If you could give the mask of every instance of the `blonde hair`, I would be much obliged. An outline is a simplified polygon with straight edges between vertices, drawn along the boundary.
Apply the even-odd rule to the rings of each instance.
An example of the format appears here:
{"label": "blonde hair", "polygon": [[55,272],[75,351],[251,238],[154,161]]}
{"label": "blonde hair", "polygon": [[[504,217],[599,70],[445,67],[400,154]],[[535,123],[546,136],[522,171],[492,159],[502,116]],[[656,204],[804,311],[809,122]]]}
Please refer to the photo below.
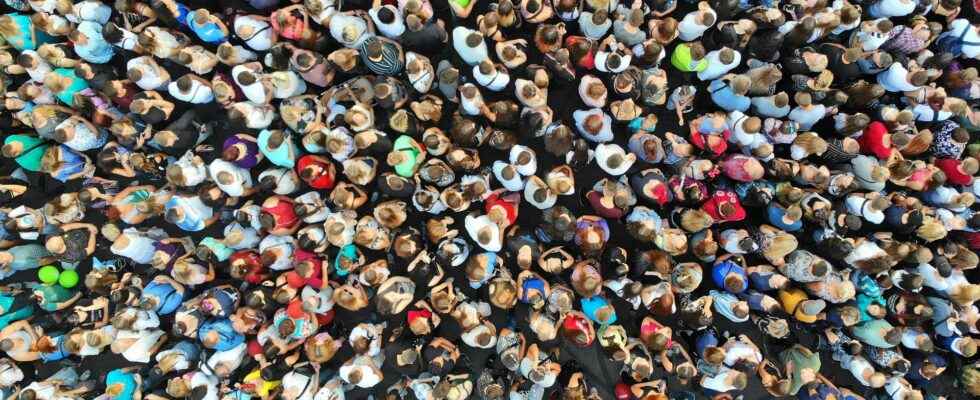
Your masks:
{"label": "blonde hair", "polygon": [[980,298],[980,285],[976,284],[968,284],[954,287],[949,294],[949,297],[952,302],[960,306],[968,306]]}
{"label": "blonde hair", "polygon": [[21,33],[19,28],[13,19],[10,15],[2,15],[0,18],[0,36],[9,39],[17,36]]}
{"label": "blonde hair", "polygon": [[806,132],[798,135],[793,144],[794,145],[798,146],[804,150],[809,154],[822,154],[827,151],[828,146],[826,141],[813,132]]}
{"label": "blonde hair", "polygon": [[714,221],[710,215],[703,211],[695,209],[691,209],[681,215],[681,226],[686,230],[693,232],[698,232],[711,226]]}
{"label": "blonde hair", "polygon": [[980,365],[976,365],[963,368],[960,378],[961,382],[968,393],[974,396],[980,396]]}

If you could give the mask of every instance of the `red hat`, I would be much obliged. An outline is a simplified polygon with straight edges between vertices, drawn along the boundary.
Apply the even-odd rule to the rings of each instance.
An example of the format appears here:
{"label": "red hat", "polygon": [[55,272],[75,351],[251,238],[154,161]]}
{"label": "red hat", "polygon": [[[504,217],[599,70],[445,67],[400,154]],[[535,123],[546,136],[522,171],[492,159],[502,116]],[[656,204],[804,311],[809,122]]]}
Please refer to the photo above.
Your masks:
{"label": "red hat", "polygon": [[596,335],[591,322],[586,316],[579,312],[569,312],[562,321],[561,331],[564,338],[573,344],[580,347],[588,347],[594,342]]}
{"label": "red hat", "polygon": [[886,126],[878,120],[868,125],[865,129],[863,134],[857,139],[862,153],[873,154],[880,159],[887,159],[891,154],[892,149],[890,145],[886,146],[884,142],[889,132]]}

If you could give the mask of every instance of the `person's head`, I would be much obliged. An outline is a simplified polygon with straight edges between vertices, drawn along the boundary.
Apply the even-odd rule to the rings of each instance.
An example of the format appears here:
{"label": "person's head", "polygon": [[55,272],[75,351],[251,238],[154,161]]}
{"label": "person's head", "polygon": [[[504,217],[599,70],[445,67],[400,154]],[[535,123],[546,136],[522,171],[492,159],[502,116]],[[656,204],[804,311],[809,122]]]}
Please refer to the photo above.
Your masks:
{"label": "person's head", "polygon": [[608,20],[608,11],[605,9],[599,9],[592,14],[591,22],[596,25],[601,25],[605,24]]}
{"label": "person's head", "polygon": [[706,54],[706,51],[703,45],[699,42],[694,42],[689,44],[691,58],[696,61],[704,58]]}
{"label": "person's head", "polygon": [[64,239],[61,235],[55,235],[48,238],[45,243],[45,248],[50,252],[54,254],[63,254],[67,249]]}
{"label": "person's head", "polygon": [[903,332],[902,328],[898,327],[894,327],[888,330],[884,335],[884,340],[888,343],[892,345],[896,345],[900,343],[902,338]]}
{"label": "person's head", "polygon": [[731,79],[731,85],[733,92],[739,95],[745,95],[751,87],[751,79],[744,75],[737,75]]}
{"label": "person's head", "polygon": [[368,43],[366,47],[366,53],[369,58],[374,59],[378,59],[382,57],[383,47],[384,49],[383,43],[379,40],[375,40]]}
{"label": "person's head", "polygon": [[927,71],[923,70],[918,70],[909,74],[909,83],[915,86],[923,86],[927,84],[929,79]]}
{"label": "person's head", "polygon": [[799,92],[794,95],[794,100],[799,106],[806,107],[810,106],[812,103],[812,98],[810,94],[805,92]]}
{"label": "person's head", "polygon": [[962,338],[954,343],[954,349],[965,358],[970,358],[977,354],[978,347],[975,339],[968,336]]}
{"label": "person's head", "polygon": [[720,364],[724,361],[726,354],[725,350],[723,348],[715,346],[705,348],[704,353],[704,359],[708,362],[715,365]]}
{"label": "person's head", "polygon": [[483,44],[483,36],[477,32],[473,32],[466,36],[465,41],[466,45],[471,48],[475,48]]}
{"label": "person's head", "polygon": [[35,400],[36,398],[36,394],[35,390],[27,388],[29,389],[26,389],[22,390],[18,397],[18,400]]}
{"label": "person's head", "polygon": [[980,285],[976,284],[964,284],[953,287],[949,294],[949,297],[952,302],[960,306],[968,306],[980,298]]}
{"label": "person's head", "polygon": [[390,7],[382,7],[377,11],[377,16],[378,20],[385,24],[389,24],[395,21],[395,15],[393,11],[392,11]]}
{"label": "person's head", "polygon": [[980,367],[974,365],[963,367],[960,376],[960,380],[967,392],[974,396],[980,396]]}

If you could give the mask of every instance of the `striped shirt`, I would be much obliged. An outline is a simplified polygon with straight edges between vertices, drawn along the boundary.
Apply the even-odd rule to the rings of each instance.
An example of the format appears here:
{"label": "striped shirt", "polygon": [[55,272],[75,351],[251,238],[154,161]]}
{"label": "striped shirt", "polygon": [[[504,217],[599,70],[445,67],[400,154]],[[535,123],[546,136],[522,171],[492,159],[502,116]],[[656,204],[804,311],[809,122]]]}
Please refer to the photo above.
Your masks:
{"label": "striped shirt", "polygon": [[[390,76],[397,75],[404,68],[404,62],[401,56],[402,50],[398,44],[388,39],[377,37],[373,37],[364,41],[359,51],[366,66],[373,72],[377,74]],[[375,41],[380,41],[382,45],[382,49],[380,59],[374,61],[368,54],[368,46]]]}

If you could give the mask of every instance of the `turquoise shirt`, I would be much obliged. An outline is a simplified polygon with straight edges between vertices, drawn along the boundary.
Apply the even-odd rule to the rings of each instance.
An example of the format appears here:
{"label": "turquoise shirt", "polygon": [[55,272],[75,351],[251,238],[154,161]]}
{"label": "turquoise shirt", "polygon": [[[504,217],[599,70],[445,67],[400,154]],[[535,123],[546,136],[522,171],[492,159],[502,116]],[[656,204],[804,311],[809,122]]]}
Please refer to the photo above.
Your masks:
{"label": "turquoise shirt", "polygon": [[109,372],[106,376],[106,385],[122,384],[123,389],[117,396],[109,396],[110,399],[115,400],[133,400],[135,396],[135,392],[137,388],[137,383],[132,373],[125,372],[121,369],[116,369]]}
{"label": "turquoise shirt", "polygon": [[257,138],[257,143],[260,151],[269,161],[278,166],[288,168],[294,168],[298,149],[293,141],[291,135],[286,132],[284,141],[277,149],[270,149],[269,143],[269,139],[272,133],[271,131],[266,129],[261,131]]}
{"label": "turquoise shirt", "polygon": [[28,318],[34,314],[34,307],[30,305],[15,310],[11,310],[11,308],[14,304],[15,298],[7,295],[0,295],[0,308],[2,308],[2,315],[0,315],[0,329],[2,329],[14,322]]}
{"label": "turquoise shirt", "polygon": [[74,107],[74,94],[85,89],[89,88],[89,86],[85,80],[76,75],[73,69],[63,68],[56,68],[53,72],[64,77],[71,79],[71,84],[63,90],[57,93],[56,96],[60,101],[70,107]]}
{"label": "turquoise shirt", "polygon": [[5,14],[12,18],[19,31],[19,35],[12,37],[3,36],[4,38],[11,46],[20,51],[29,50],[35,50],[39,45],[47,43],[53,42],[54,38],[42,31],[35,31],[34,27],[29,15],[14,13],[16,14]]}

